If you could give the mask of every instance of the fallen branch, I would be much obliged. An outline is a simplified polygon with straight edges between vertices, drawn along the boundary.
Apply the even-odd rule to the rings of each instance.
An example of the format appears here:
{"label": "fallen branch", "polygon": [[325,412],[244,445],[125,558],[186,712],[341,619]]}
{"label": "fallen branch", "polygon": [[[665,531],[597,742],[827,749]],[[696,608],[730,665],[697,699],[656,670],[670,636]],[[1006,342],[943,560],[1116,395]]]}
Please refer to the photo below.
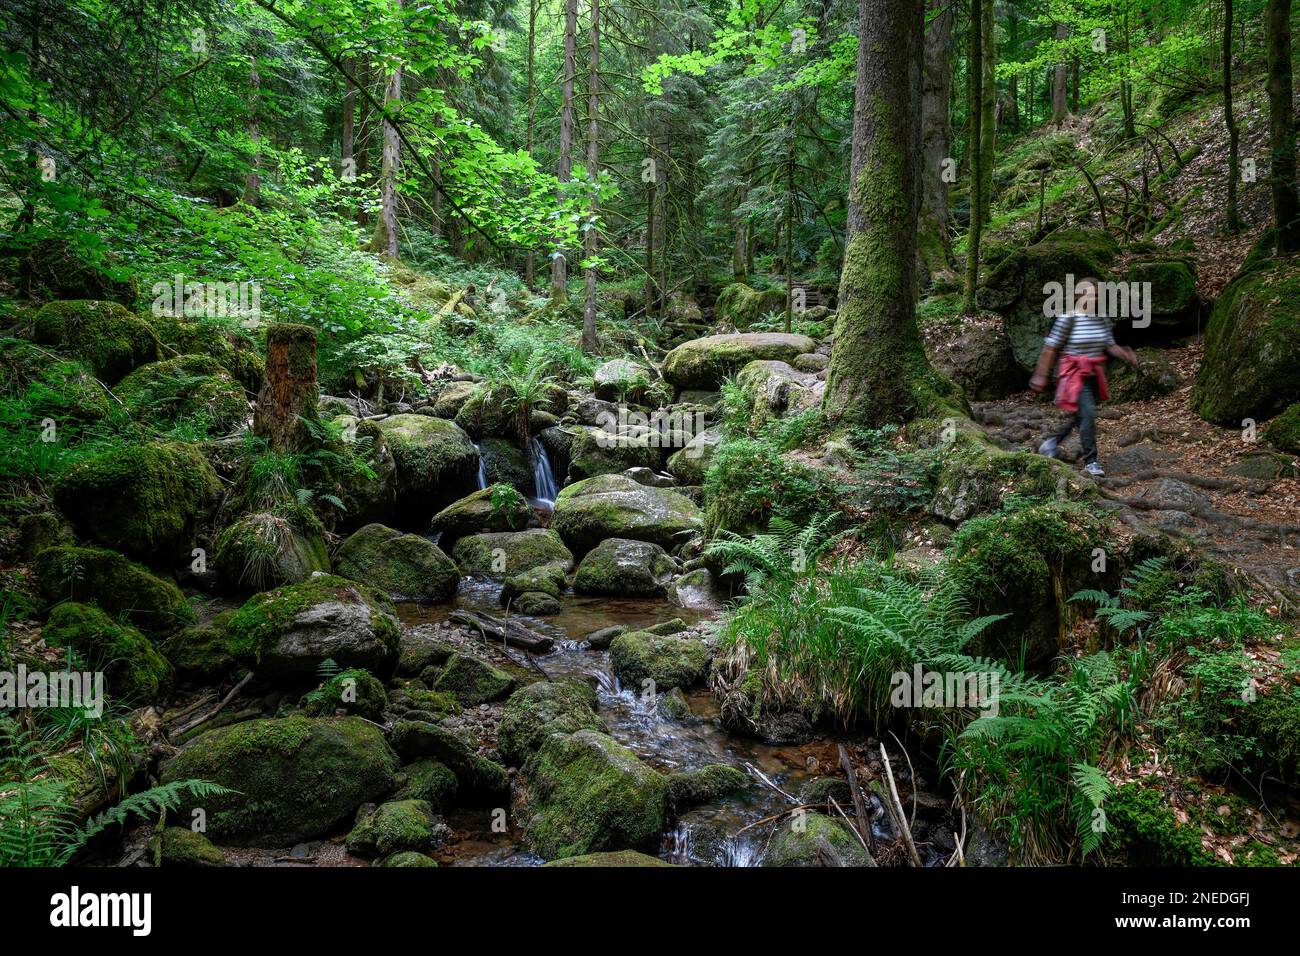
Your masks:
{"label": "fallen branch", "polygon": [[893,814],[901,832],[914,866],[923,868],[923,863],[916,848],[909,826],[903,812],[893,776],[891,765],[885,747],[881,743],[880,750],[885,768],[889,794],[892,799]]}
{"label": "fallen branch", "polygon": [[838,752],[840,764],[847,777],[851,795],[857,819],[855,829],[870,854],[874,849],[874,839],[871,829],[865,801],[860,791],[856,775],[846,748],[841,743],[838,747]]}
{"label": "fallen branch", "polygon": [[178,736],[185,734],[216,716],[253,678],[253,674],[250,670],[212,710],[202,717],[173,732]]}

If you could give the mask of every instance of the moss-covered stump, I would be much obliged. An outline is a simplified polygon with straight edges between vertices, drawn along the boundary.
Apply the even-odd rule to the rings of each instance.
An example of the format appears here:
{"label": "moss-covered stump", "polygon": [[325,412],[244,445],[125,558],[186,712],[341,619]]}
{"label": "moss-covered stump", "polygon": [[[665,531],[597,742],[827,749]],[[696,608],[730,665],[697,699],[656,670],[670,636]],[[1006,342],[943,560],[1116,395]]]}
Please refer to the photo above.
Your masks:
{"label": "moss-covered stump", "polygon": [[153,637],[161,637],[194,620],[193,611],[178,588],[117,552],[98,548],[57,547],[46,549],[37,556],[33,568],[40,594],[47,602],[74,601],[93,603],[116,619],[124,619]]}
{"label": "moss-covered stump", "polygon": [[1209,422],[1230,427],[1241,427],[1244,418],[1263,420],[1283,411],[1288,406],[1300,400],[1300,264],[1292,260],[1269,261],[1233,280],[1222,292],[1209,319],[1205,340],[1205,352],[1192,395],[1192,408]]}
{"label": "moss-covered stump", "polygon": [[554,860],[543,864],[544,867],[583,867],[606,868],[650,867],[673,867],[674,865],[644,853],[630,850],[594,853]]}
{"label": "moss-covered stump", "polygon": [[343,671],[333,676],[320,687],[304,696],[302,710],[310,716],[333,716],[342,710],[343,715],[360,717],[376,722],[380,720],[387,705],[387,693],[382,683],[367,671],[353,668]]}
{"label": "moss-covered stump", "polygon": [[453,558],[464,573],[503,577],[531,570],[540,566],[557,563],[569,570],[573,567],[573,554],[553,529],[531,529],[526,531],[478,534],[460,539],[453,550]]}
{"label": "moss-covered stump", "polygon": [[572,734],[550,736],[523,769],[526,785],[523,813],[525,840],[538,854],[548,859],[578,856],[601,850],[654,849],[665,824],[668,812],[669,779],[641,761],[636,754],[601,733],[587,729]]}
{"label": "moss-covered stump", "polygon": [[574,590],[579,593],[618,596],[662,596],[676,572],[677,565],[658,544],[619,538],[610,538],[603,541],[585,555],[578,567],[574,580]]}
{"label": "moss-covered stump", "polygon": [[710,336],[690,341],[674,348],[665,358],[663,369],[664,378],[678,389],[717,390],[724,378],[737,372],[751,361],[761,360],[792,361],[798,355],[815,351],[816,343],[807,336],[782,333],[739,333]]}
{"label": "moss-covered stump", "polygon": [[1269,422],[1264,432],[1264,438],[1280,450],[1293,454],[1300,454],[1300,403],[1293,403],[1284,412]]}
{"label": "moss-covered stump", "polygon": [[333,660],[338,666],[361,668],[380,675],[391,674],[397,662],[400,628],[387,597],[363,585],[337,576],[321,575],[300,584],[289,585],[251,597],[229,620],[230,648],[240,661],[264,677],[287,680],[310,679],[325,660]]}
{"label": "moss-covered stump", "polygon": [[734,328],[741,331],[747,330],[759,320],[770,313],[785,312],[785,290],[781,289],[756,290],[745,284],[737,282],[726,286],[719,294],[715,303],[715,318],[720,322],[729,324]]}
{"label": "moss-covered stump", "polygon": [[354,717],[320,719],[295,715],[284,718],[251,720],[203,733],[160,767],[163,783],[196,778],[215,782],[240,793],[186,799],[178,811],[179,818],[188,820],[191,810],[200,805],[206,812],[209,835],[237,845],[285,845],[326,835],[351,818],[360,806],[393,789],[398,762],[379,727]]}
{"label": "moss-covered stump", "polygon": [[620,473],[634,467],[657,469],[661,464],[664,452],[660,444],[660,436],[647,429],[618,432],[611,423],[610,429],[581,425],[571,429],[570,461],[565,482],[571,483],[599,475]]}
{"label": "moss-covered stump", "polygon": [[214,434],[225,434],[248,419],[249,408],[244,389],[217,360],[206,356],[187,355],[141,366],[124,378],[114,390],[136,419],[161,428],[169,428],[178,423],[203,424]]}
{"label": "moss-covered stump", "polygon": [[749,786],[751,780],[745,772],[737,768],[721,764],[712,764],[698,769],[670,775],[670,801],[675,809],[681,809],[718,800],[724,797],[744,792]]}
{"label": "moss-covered stump", "polygon": [[494,485],[478,490],[446,507],[433,516],[429,529],[431,533],[441,534],[440,545],[449,549],[464,536],[500,532],[518,531],[525,529],[533,513],[522,495],[508,493]]}
{"label": "moss-covered stump", "polygon": [[399,852],[428,850],[433,842],[435,818],[431,805],[423,800],[407,799],[387,802],[379,806],[367,805],[359,809],[355,826],[346,838],[346,847],[350,853],[364,857],[382,857]]}
{"label": "moss-covered stump", "polygon": [[317,360],[317,331],[310,326],[290,323],[274,323],[267,329],[265,377],[258,395],[253,418],[253,432],[267,442],[270,449],[277,453],[305,451],[314,441],[308,424],[318,419]]}
{"label": "moss-covered stump", "polygon": [[427,802],[435,812],[440,812],[452,805],[457,796],[458,782],[452,770],[440,762],[432,759],[417,760],[402,768],[398,776],[398,789],[395,794],[396,800],[418,800]]}
{"label": "moss-covered stump", "polygon": [[456,653],[452,655],[438,674],[432,690],[453,694],[460,705],[467,707],[475,706],[505,697],[515,688],[515,679],[509,674],[478,658],[465,654]]}
{"label": "moss-covered stump", "polygon": [[330,567],[323,527],[310,509],[295,503],[281,506],[272,511],[246,515],[224,529],[217,538],[213,560],[222,585],[228,592],[247,594],[285,585],[306,582],[315,572],[328,572]]}
{"label": "moss-covered stump", "polygon": [[138,629],[128,624],[117,623],[98,608],[68,601],[53,608],[42,633],[47,645],[73,649],[88,669],[104,672],[108,692],[128,703],[137,705],[158,701],[171,687],[174,677],[170,663]]}
{"label": "moss-covered stump", "polygon": [[450,600],[456,593],[460,575],[458,568],[440,548],[422,536],[402,533],[379,524],[369,524],[351,535],[338,550],[335,570],[339,576],[359,581],[387,594],[392,600],[434,603]]}
{"label": "moss-covered stump", "polygon": [[457,781],[457,802],[473,806],[502,806],[501,801],[508,798],[510,790],[510,779],[504,766],[477,753],[472,743],[463,735],[443,726],[422,720],[398,720],[393,725],[391,737],[394,748],[406,761],[430,756],[441,762],[455,774]]}
{"label": "moss-covered stump", "polygon": [[573,484],[560,491],[552,511],[551,525],[575,554],[584,555],[606,538],[622,538],[646,541],[668,549],[678,546],[702,527],[702,518],[694,502],[673,490],[645,486],[623,475],[602,475]]}
{"label": "moss-covered stump", "polygon": [[979,291],[979,304],[1002,315],[1016,361],[1024,371],[1032,369],[1042,348],[1043,340],[1053,320],[1045,311],[1044,286],[1050,282],[1065,287],[1069,274],[1077,281],[1085,277],[1106,278],[1107,270],[1119,251],[1114,239],[1100,230],[1074,229],[1059,231],[1041,242],[1013,252],[998,264]]}
{"label": "moss-covered stump", "polygon": [[438,510],[474,491],[480,456],[468,434],[451,422],[431,416],[399,413],[377,422],[393,455],[396,466],[396,509],[404,524],[423,525]]}
{"label": "moss-covered stump", "polygon": [[13,338],[0,338],[0,395],[13,399],[22,398],[37,419],[51,418],[57,423],[84,423],[96,421],[107,415],[110,409],[108,395],[84,362],[59,356],[29,342]]}
{"label": "moss-covered stump", "polygon": [[718,447],[722,441],[722,433],[720,428],[709,428],[696,435],[682,448],[673,453],[667,460],[667,470],[683,485],[702,485]]}
{"label": "moss-covered stump", "polygon": [[1139,366],[1135,368],[1122,364],[1109,370],[1108,379],[1113,400],[1119,402],[1144,401],[1160,397],[1172,393],[1183,381],[1170,362],[1158,350],[1144,348],[1139,350]]}
{"label": "moss-covered stump", "polygon": [[207,868],[225,866],[225,860],[222,851],[210,842],[203,834],[184,827],[167,827],[155,835],[150,843],[154,867]]}
{"label": "moss-covered stump", "polygon": [[72,521],[80,534],[108,547],[139,557],[166,562],[179,557],[189,558],[197,525],[220,490],[216,474],[195,446],[179,444],[152,444],[121,446],[81,462],[68,471],[54,486],[55,503]]}
{"label": "moss-covered stump", "polygon": [[1142,286],[1149,284],[1150,325],[1145,328],[1137,328],[1129,320],[1116,320],[1116,337],[1123,342],[1167,341],[1179,337],[1196,333],[1200,309],[1200,299],[1196,289],[1197,275],[1194,260],[1179,258],[1150,258],[1129,262],[1127,281]]}
{"label": "moss-covered stump", "polygon": [[505,706],[498,728],[497,746],[501,757],[513,766],[522,766],[532,754],[539,750],[547,738],[556,734],[568,734],[583,730],[606,732],[605,724],[597,714],[597,695],[594,688],[581,681],[543,682],[528,685],[514,692]]}
{"label": "moss-covered stump", "polygon": [[793,816],[779,827],[763,859],[763,867],[855,867],[867,865],[867,853],[859,840],[846,823],[818,813],[807,812]]}
{"label": "moss-covered stump", "polygon": [[241,385],[249,395],[256,396],[260,389],[265,372],[265,362],[259,354],[252,339],[244,333],[215,322],[162,316],[153,318],[154,328],[162,342],[184,356],[204,356],[213,359]]}
{"label": "moss-covered stump", "polygon": [[234,612],[226,610],[207,622],[183,627],[161,644],[160,650],[171,664],[180,680],[198,684],[217,685],[233,672],[238,664],[229,648],[228,623]]}
{"label": "moss-covered stump", "polygon": [[609,650],[612,669],[623,686],[638,689],[647,681],[653,681],[655,692],[664,692],[676,687],[689,688],[701,682],[707,674],[712,658],[712,653],[708,646],[697,638],[671,635],[659,635],[643,630],[622,634],[612,640]]}
{"label": "moss-covered stump", "polygon": [[149,323],[115,302],[99,300],[65,300],[48,303],[40,309],[33,320],[34,339],[40,344],[53,346],[62,351],[76,356],[87,362],[96,376],[109,385],[113,385],[139,366],[155,361],[159,356],[159,340]]}

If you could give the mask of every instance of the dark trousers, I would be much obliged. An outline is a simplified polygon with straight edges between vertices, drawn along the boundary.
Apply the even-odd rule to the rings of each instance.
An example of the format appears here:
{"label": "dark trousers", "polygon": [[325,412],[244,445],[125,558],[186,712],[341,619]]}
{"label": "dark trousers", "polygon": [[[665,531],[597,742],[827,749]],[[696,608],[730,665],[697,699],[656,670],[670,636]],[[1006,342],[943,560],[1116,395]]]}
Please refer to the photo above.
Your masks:
{"label": "dark trousers", "polygon": [[1079,432],[1085,463],[1091,463],[1097,461],[1097,451],[1095,433],[1096,407],[1097,402],[1096,387],[1096,376],[1084,380],[1078,399],[1078,409],[1056,433],[1055,437],[1060,441],[1064,441],[1077,426]]}

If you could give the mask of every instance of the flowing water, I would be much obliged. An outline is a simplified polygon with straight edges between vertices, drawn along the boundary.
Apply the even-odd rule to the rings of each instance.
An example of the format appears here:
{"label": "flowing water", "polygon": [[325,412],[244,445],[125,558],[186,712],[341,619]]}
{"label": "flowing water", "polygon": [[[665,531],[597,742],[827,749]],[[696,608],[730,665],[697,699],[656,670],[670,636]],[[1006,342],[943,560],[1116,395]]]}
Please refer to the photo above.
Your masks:
{"label": "flowing water", "polygon": [[549,508],[554,503],[558,490],[552,468],[546,451],[540,440],[535,437],[531,439],[530,446],[534,476],[535,498],[538,503]]}
{"label": "flowing water", "polygon": [[487,476],[484,459],[479,445],[475,442],[474,447],[478,455],[477,486],[479,490],[484,489],[488,487]]}

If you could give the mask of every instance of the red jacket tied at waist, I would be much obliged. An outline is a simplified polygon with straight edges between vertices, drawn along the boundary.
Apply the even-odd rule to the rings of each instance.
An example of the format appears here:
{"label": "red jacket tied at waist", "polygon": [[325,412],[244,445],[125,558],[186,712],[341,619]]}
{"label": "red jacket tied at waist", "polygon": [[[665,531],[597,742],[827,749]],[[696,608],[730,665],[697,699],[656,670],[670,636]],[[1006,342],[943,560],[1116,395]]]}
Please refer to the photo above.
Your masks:
{"label": "red jacket tied at waist", "polygon": [[1058,383],[1055,395],[1055,404],[1064,410],[1075,413],[1078,409],[1078,399],[1086,379],[1096,376],[1097,400],[1104,401],[1110,397],[1105,372],[1106,359],[1102,357],[1096,358],[1074,355],[1066,355],[1061,358],[1058,370]]}

